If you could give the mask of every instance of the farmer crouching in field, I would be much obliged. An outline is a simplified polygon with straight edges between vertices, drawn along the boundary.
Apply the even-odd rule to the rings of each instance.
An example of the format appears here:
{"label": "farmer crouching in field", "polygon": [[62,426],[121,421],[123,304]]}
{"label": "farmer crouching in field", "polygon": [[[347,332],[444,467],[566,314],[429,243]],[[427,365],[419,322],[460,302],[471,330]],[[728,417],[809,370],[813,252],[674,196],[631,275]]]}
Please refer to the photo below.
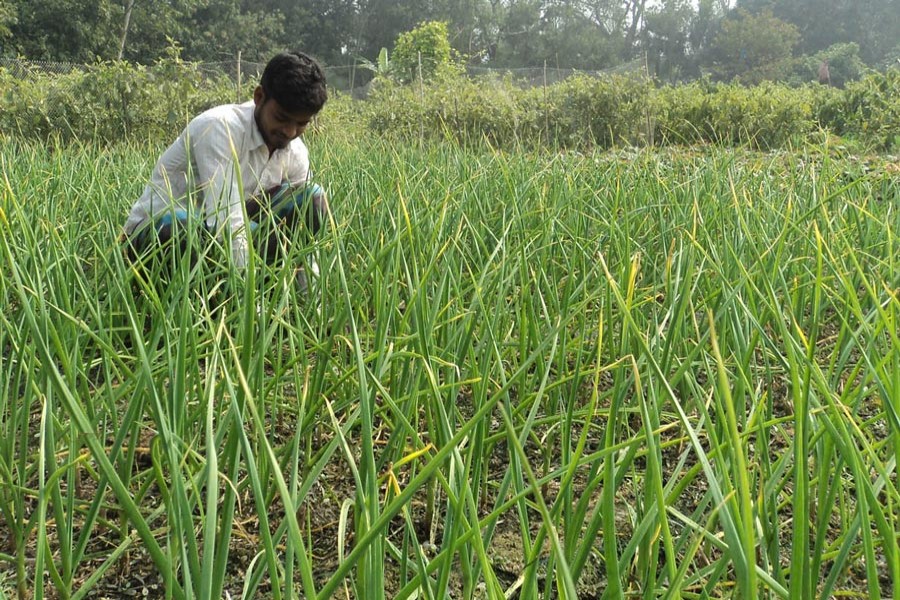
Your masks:
{"label": "farmer crouching in field", "polygon": [[[327,100],[326,80],[321,67],[310,57],[302,53],[286,52],[273,57],[266,66],[252,101],[215,107],[194,118],[170,147],[161,155],[141,196],[133,205],[124,227],[123,241],[128,258],[134,262],[146,253],[177,240],[176,246],[183,250],[188,228],[195,227],[205,241],[230,240],[232,260],[239,269],[246,267],[251,243],[268,264],[277,260],[295,239],[306,239],[307,232],[315,234],[325,221],[328,208],[325,194],[319,186],[311,183],[308,150],[300,137]],[[298,283],[305,292],[306,275],[298,268]]]}

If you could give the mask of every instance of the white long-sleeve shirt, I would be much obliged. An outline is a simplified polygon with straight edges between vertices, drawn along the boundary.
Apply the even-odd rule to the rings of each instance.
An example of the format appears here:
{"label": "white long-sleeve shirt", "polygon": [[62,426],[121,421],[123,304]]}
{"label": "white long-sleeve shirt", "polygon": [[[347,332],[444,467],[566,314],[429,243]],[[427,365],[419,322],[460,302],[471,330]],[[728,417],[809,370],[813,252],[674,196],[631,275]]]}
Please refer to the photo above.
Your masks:
{"label": "white long-sleeve shirt", "polygon": [[209,228],[219,233],[228,228],[232,237],[232,255],[237,266],[246,266],[248,249],[247,234],[244,225],[244,202],[253,195],[288,181],[293,185],[305,183],[309,177],[308,149],[298,137],[285,148],[277,150],[271,155],[254,120],[254,106],[252,102],[218,106],[195,117],[180,135],[160,157],[140,198],[133,204],[124,227],[127,236],[158,217],[175,209],[200,212]]}

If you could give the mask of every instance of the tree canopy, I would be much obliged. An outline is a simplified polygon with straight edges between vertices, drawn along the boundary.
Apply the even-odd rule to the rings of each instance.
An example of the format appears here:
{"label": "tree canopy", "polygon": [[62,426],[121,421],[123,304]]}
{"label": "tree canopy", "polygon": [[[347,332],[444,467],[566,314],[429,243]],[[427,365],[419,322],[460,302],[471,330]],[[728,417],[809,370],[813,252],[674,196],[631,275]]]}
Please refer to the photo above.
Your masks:
{"label": "tree canopy", "polygon": [[900,52],[900,0],[303,0],[13,0],[0,0],[0,57],[22,57],[35,60],[88,62],[121,58],[148,65],[163,56],[174,44],[181,48],[183,59],[202,61],[234,60],[239,51],[245,59],[263,61],[277,49],[294,48],[309,52],[328,65],[345,65],[377,60],[382,47],[392,52],[401,36],[425,22],[445,22],[448,40],[456,55],[473,65],[503,67],[552,67],[598,70],[640,59],[658,79],[670,81],[707,75],[722,79],[762,80],[798,70],[790,62],[818,56],[837,44],[858,49],[859,60],[872,67],[891,63]]}

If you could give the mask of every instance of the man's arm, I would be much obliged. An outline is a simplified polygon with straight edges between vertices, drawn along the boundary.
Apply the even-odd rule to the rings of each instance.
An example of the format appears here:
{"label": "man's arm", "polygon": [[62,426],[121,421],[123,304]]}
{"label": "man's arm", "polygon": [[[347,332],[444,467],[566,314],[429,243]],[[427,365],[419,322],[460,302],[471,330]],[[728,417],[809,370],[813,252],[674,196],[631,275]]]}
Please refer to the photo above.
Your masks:
{"label": "man's arm", "polygon": [[232,246],[232,257],[236,266],[242,269],[248,262],[248,246],[244,215],[242,175],[240,169],[238,136],[232,136],[227,121],[220,119],[211,119],[203,123],[192,124],[188,143],[192,153],[191,161],[196,165],[197,185],[203,196],[203,204],[206,223],[217,235],[230,234]]}
{"label": "man's arm", "polygon": [[306,184],[311,182],[311,174],[308,149],[301,139],[295,139],[291,144],[289,153],[285,164],[284,179],[288,181],[292,187]]}

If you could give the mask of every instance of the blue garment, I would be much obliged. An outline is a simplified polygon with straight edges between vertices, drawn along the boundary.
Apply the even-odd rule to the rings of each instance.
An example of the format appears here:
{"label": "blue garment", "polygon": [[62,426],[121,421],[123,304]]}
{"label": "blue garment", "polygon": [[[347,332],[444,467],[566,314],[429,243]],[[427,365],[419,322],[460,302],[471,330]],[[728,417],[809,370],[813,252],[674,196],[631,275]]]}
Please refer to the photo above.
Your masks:
{"label": "blue garment", "polygon": [[[258,203],[254,201],[253,207],[255,212],[248,221],[249,235],[255,245],[268,261],[274,254],[276,245],[274,236],[278,230],[308,221],[303,212],[315,206],[314,200],[317,196],[324,197],[324,190],[317,184],[310,184],[292,187],[289,182],[283,182],[280,186],[269,191],[266,195],[268,199]],[[138,230],[128,240],[132,257],[135,258],[155,245],[167,244],[178,232],[196,231],[210,233],[201,214],[197,211],[189,211],[182,208],[175,208],[156,217],[151,224]],[[269,234],[265,239],[255,239],[267,234],[258,231],[262,228]],[[182,240],[180,245],[183,250],[186,242]]]}
{"label": "blue garment", "polygon": [[[301,207],[307,206],[313,197],[324,193],[321,187],[315,183],[302,186],[293,187],[287,182],[283,182],[275,192],[271,194],[268,210],[269,216],[274,218],[278,221],[288,218],[293,212]],[[256,219],[251,219],[249,225],[251,234],[257,230],[265,220],[258,215]]]}

